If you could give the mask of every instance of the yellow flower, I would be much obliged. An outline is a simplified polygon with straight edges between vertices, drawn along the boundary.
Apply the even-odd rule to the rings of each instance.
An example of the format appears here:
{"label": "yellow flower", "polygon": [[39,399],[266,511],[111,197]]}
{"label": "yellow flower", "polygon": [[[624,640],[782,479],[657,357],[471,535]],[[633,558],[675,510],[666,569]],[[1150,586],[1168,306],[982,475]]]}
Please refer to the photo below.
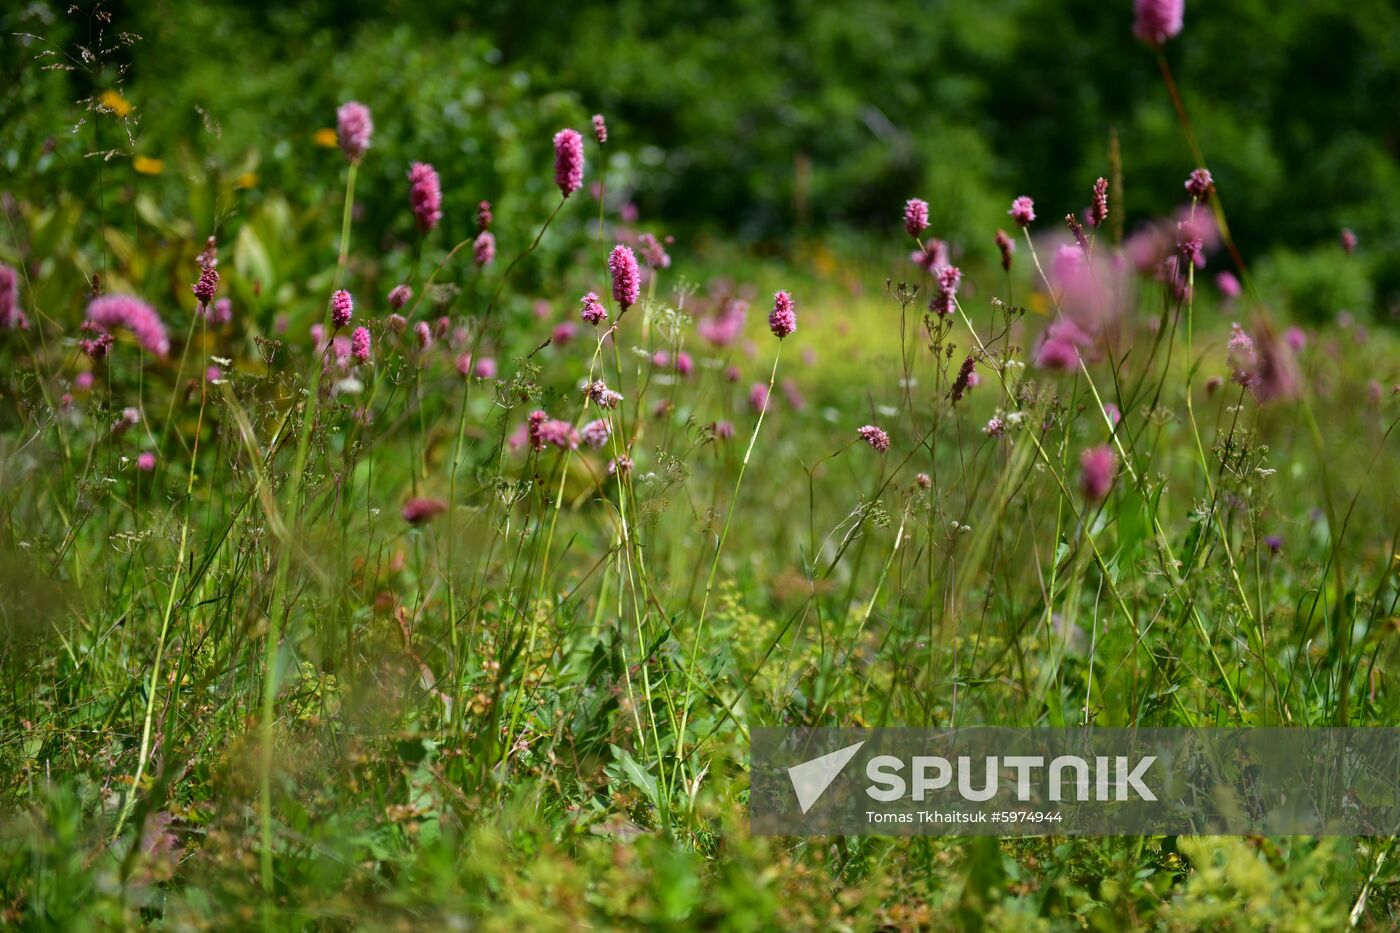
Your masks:
{"label": "yellow flower", "polygon": [[338,144],[338,139],[336,131],[331,128],[321,128],[316,131],[313,137],[314,143],[318,146],[326,148],[335,148]]}
{"label": "yellow flower", "polygon": [[164,172],[165,164],[163,160],[148,157],[141,155],[137,155],[133,160],[133,167],[137,173],[148,175],[159,175]]}
{"label": "yellow flower", "polygon": [[104,108],[114,113],[119,117],[124,118],[134,111],[134,106],[114,90],[103,91],[99,99],[99,104]]}
{"label": "yellow flower", "polygon": [[235,186],[240,189],[248,189],[256,186],[259,177],[254,172],[245,172],[236,179]]}

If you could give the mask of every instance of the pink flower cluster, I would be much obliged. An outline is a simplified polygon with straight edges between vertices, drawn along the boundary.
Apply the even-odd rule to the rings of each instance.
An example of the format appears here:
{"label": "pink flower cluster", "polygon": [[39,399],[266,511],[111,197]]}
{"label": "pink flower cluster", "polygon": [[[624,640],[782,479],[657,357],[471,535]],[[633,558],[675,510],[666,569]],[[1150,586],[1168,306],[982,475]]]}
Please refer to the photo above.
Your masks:
{"label": "pink flower cluster", "polygon": [[929,310],[938,315],[942,316],[951,315],[956,309],[956,296],[962,274],[959,267],[948,265],[939,269],[936,275],[937,283],[937,289],[929,305]]}
{"label": "pink flower cluster", "polygon": [[373,125],[369,109],[358,101],[348,101],[337,110],[337,136],[340,147],[348,161],[358,161],[370,147]]}
{"label": "pink flower cluster", "polygon": [[890,436],[882,429],[873,425],[866,425],[859,428],[857,432],[860,438],[873,449],[882,454],[888,451],[890,444]]}
{"label": "pink flower cluster", "polygon": [[338,329],[347,326],[352,318],[354,307],[353,298],[348,290],[340,289],[334,292],[330,300],[331,320],[333,327]]}
{"label": "pink flower cluster", "polygon": [[553,446],[562,449],[577,449],[580,442],[579,434],[569,422],[558,419],[552,419],[543,410],[536,410],[530,414],[527,420],[527,429],[529,441],[533,450],[540,451],[547,446]]}
{"label": "pink flower cluster", "polygon": [[583,140],[579,133],[572,129],[564,129],[554,135],[555,157],[555,182],[566,199],[582,186],[584,166]]}
{"label": "pink flower cluster", "polygon": [[1135,37],[1153,46],[1158,46],[1179,34],[1183,27],[1184,13],[1184,0],[1135,0],[1134,8],[1135,16],[1132,32]]}
{"label": "pink flower cluster", "polygon": [[904,210],[904,217],[905,229],[910,236],[916,238],[929,227],[929,207],[926,201],[916,198],[907,200]]}
{"label": "pink flower cluster", "polygon": [[605,120],[602,114],[595,114],[592,118],[592,124],[595,137],[599,144],[605,144],[608,139],[608,132]]}
{"label": "pink flower cluster", "polygon": [[584,321],[595,326],[608,318],[608,312],[595,292],[590,291],[583,296],[581,300],[582,305],[581,316]]}
{"label": "pink flower cluster", "polygon": [[26,329],[28,325],[27,318],[18,305],[18,276],[16,270],[4,264],[0,264],[0,330]]}
{"label": "pink flower cluster", "polygon": [[769,316],[769,326],[773,334],[781,340],[791,335],[797,328],[797,323],[793,299],[787,291],[778,291],[774,297],[774,306]]}
{"label": "pink flower cluster", "polygon": [[612,282],[612,296],[623,312],[637,302],[640,292],[640,272],[635,255],[630,247],[618,245],[612,251],[609,257],[608,264]]}
{"label": "pink flower cluster", "polygon": [[736,340],[741,330],[747,315],[748,303],[740,298],[726,297],[721,301],[718,309],[713,316],[702,318],[696,326],[700,337],[715,347],[720,348],[728,346]]}
{"label": "pink flower cluster", "polygon": [[410,184],[410,204],[419,232],[425,235],[435,229],[442,217],[442,196],[439,175],[431,164],[414,162],[409,170],[408,177]]}
{"label": "pink flower cluster", "polygon": [[124,326],[133,334],[144,349],[151,354],[162,357],[166,356],[170,349],[170,342],[164,324],[155,310],[143,301],[128,295],[111,295],[96,298],[89,304],[86,315],[87,321],[101,332],[109,333],[118,327]]}
{"label": "pink flower cluster", "polygon": [[1008,213],[1019,226],[1026,227],[1036,219],[1033,200],[1027,196],[1019,196],[1013,200],[1012,205]]}
{"label": "pink flower cluster", "polygon": [[1081,491],[1090,502],[1099,502],[1106,498],[1112,486],[1117,467],[1117,458],[1112,447],[1108,443],[1085,449],[1081,455],[1081,471],[1079,481]]}
{"label": "pink flower cluster", "polygon": [[495,237],[491,231],[483,229],[478,234],[473,243],[473,254],[475,264],[479,267],[484,267],[493,263],[495,259],[497,250]]}

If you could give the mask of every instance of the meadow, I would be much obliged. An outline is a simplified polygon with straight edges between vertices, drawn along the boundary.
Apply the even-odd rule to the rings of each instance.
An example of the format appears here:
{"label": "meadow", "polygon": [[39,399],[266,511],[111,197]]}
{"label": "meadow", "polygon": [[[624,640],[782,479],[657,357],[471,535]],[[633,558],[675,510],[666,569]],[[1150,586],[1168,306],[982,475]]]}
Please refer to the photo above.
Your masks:
{"label": "meadow", "polygon": [[[114,26],[83,53],[29,51],[94,80],[79,112],[77,188],[38,198],[11,164],[0,249],[0,924],[25,929],[1162,929],[1395,929],[1400,910],[1393,836],[1337,837],[765,838],[747,832],[748,732],[756,726],[1395,726],[1400,718],[1391,678],[1400,641],[1397,333],[1370,280],[1385,246],[1337,226],[1309,248],[1302,303],[1275,255],[1264,275],[1232,234],[1250,178],[1213,173],[1167,55],[1192,36],[1140,1],[1132,44],[1183,153],[1169,181],[1140,175],[1110,134],[1077,190],[1036,192],[1009,180],[993,211],[960,211],[954,233],[939,197],[914,189],[889,200],[882,229],[765,242],[677,233],[634,201],[633,170],[660,141],[567,101],[552,101],[489,141],[506,170],[471,186],[446,161],[412,157],[414,139],[452,132],[360,87],[298,136],[305,174],[276,184],[255,161],[219,159],[185,141],[157,159],[132,142],[143,103],[102,62],[125,46]],[[1171,209],[1128,219],[1123,194],[1141,184]],[[250,118],[205,116],[211,153]],[[487,109],[529,94],[503,81]]]}

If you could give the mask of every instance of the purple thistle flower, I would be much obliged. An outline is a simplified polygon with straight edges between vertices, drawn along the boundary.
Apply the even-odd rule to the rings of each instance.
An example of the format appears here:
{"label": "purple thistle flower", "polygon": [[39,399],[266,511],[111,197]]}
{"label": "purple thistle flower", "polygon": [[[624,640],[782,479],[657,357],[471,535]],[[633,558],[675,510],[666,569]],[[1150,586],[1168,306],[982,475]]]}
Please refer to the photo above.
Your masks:
{"label": "purple thistle flower", "polygon": [[592,124],[596,140],[600,144],[605,144],[608,139],[608,132],[605,120],[602,114],[600,113],[592,116]]}
{"label": "purple thistle flower", "polygon": [[610,429],[606,420],[596,419],[585,425],[580,432],[581,439],[587,446],[597,449],[605,445],[610,437]]}
{"label": "purple thistle flower", "polygon": [[590,291],[581,298],[582,307],[581,316],[584,321],[595,326],[607,319],[608,315],[607,311],[595,292]]}
{"label": "purple thistle flower", "polygon": [[882,454],[888,451],[890,444],[890,437],[885,431],[875,425],[865,425],[857,429],[858,436],[874,450]]}
{"label": "purple thistle flower", "polygon": [[492,206],[490,202],[486,200],[479,201],[477,212],[477,221],[479,230],[484,231],[488,230],[494,219],[492,211]]}
{"label": "purple thistle flower", "polygon": [[956,309],[956,296],[961,278],[961,270],[955,266],[945,266],[937,271],[937,283],[938,287],[929,305],[929,310],[941,316],[953,314]]}
{"label": "purple thistle flower", "polygon": [[1081,455],[1081,473],[1079,479],[1080,490],[1089,501],[1096,503],[1106,498],[1111,489],[1117,467],[1117,458],[1111,445],[1103,444],[1084,450]]}
{"label": "purple thistle flower", "polygon": [[1008,213],[1016,223],[1024,228],[1036,219],[1033,200],[1027,196],[1019,196],[1013,200],[1011,207]]}
{"label": "purple thistle flower", "polygon": [[1011,268],[1013,255],[1015,251],[1015,243],[1007,233],[1003,229],[998,229],[995,240],[1001,256],[1001,263],[1004,270],[1009,272]]}
{"label": "purple thistle flower", "polygon": [[205,380],[208,382],[217,382],[221,380],[223,376],[221,369],[215,365],[210,365],[205,372]]}
{"label": "purple thistle flower", "polygon": [[482,230],[475,239],[473,245],[474,261],[478,267],[484,267],[493,263],[496,256],[496,243],[494,234],[487,230]]}
{"label": "purple thistle flower", "polygon": [[1344,251],[1349,255],[1353,253],[1357,245],[1357,235],[1349,228],[1343,228],[1340,232],[1340,243]]}
{"label": "purple thistle flower", "polygon": [[88,321],[102,331],[109,332],[119,326],[125,326],[148,353],[162,357],[168,355],[170,344],[164,324],[153,308],[135,297],[124,295],[112,295],[96,298],[89,304],[86,316]]}
{"label": "purple thistle flower", "polygon": [[773,334],[781,340],[794,333],[797,328],[797,324],[793,299],[787,291],[778,291],[774,297],[774,306],[769,316],[769,326]]}
{"label": "purple thistle flower", "polygon": [[1090,225],[1096,228],[1102,225],[1109,215],[1108,196],[1108,183],[1105,178],[1101,177],[1096,180],[1093,190],[1093,196],[1090,208],[1089,219]]}
{"label": "purple thistle flower", "polygon": [[1278,535],[1267,535],[1264,541],[1271,554],[1276,555],[1281,552],[1283,545],[1283,540]]}
{"label": "purple thistle flower", "polygon": [[0,330],[26,329],[28,325],[27,318],[18,306],[18,275],[15,269],[0,263]]}
{"label": "purple thistle flower", "polygon": [[425,235],[435,229],[442,217],[442,195],[439,177],[432,164],[413,162],[408,175],[410,183],[410,204],[419,232]]}
{"label": "purple thistle flower", "polygon": [[572,129],[563,129],[554,136],[554,144],[556,153],[555,164],[555,182],[566,199],[582,186],[584,162],[583,141],[579,133]]}
{"label": "purple thistle flower", "polygon": [[353,298],[348,290],[340,289],[333,293],[330,301],[331,319],[333,327],[337,329],[347,326],[350,322],[353,314],[354,306]]}
{"label": "purple thistle flower", "polygon": [[216,268],[212,266],[206,266],[202,270],[198,280],[192,287],[192,292],[199,300],[202,305],[206,305],[213,300],[219,284],[219,274]]}
{"label": "purple thistle flower", "polygon": [[1134,0],[1135,17],[1132,29],[1133,35],[1142,41],[1156,47],[1179,34],[1183,27],[1184,9],[1184,0]]}
{"label": "purple thistle flower", "polygon": [[609,257],[608,264],[612,282],[612,296],[623,312],[638,301],[640,290],[640,273],[635,255],[629,247],[618,245],[612,251]]}
{"label": "purple thistle flower", "polygon": [[406,306],[413,296],[413,292],[410,286],[406,284],[401,284],[396,286],[388,293],[387,301],[391,309],[396,311],[401,309]]}
{"label": "purple thistle flower", "polygon": [[351,340],[351,354],[358,363],[368,363],[371,356],[371,336],[368,328],[361,326],[354,331]]}
{"label": "purple thistle flower", "polygon": [[1184,186],[1186,190],[1196,201],[1205,202],[1215,190],[1213,178],[1209,170],[1204,168],[1197,168],[1191,172]]}
{"label": "purple thistle flower", "polygon": [[337,110],[337,136],[340,147],[348,161],[357,162],[370,147],[373,125],[369,108],[355,101],[348,101]]}
{"label": "purple thistle flower", "polygon": [[907,200],[904,210],[904,217],[905,229],[911,237],[918,238],[922,232],[929,227],[929,207],[926,201],[916,198]]}
{"label": "purple thistle flower", "polygon": [[445,512],[448,507],[447,502],[437,499],[422,497],[414,497],[407,500],[402,508],[401,514],[404,521],[412,525],[418,525],[426,522]]}

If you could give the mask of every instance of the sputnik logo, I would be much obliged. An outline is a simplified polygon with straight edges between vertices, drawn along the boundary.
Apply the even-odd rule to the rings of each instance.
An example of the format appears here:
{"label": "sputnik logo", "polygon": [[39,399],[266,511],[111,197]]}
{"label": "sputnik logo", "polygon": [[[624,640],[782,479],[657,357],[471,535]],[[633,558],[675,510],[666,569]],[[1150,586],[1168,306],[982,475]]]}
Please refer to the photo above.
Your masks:
{"label": "sputnik logo", "polygon": [[862,741],[787,769],[802,813],[806,814],[840,774],[843,769],[866,742]]}

